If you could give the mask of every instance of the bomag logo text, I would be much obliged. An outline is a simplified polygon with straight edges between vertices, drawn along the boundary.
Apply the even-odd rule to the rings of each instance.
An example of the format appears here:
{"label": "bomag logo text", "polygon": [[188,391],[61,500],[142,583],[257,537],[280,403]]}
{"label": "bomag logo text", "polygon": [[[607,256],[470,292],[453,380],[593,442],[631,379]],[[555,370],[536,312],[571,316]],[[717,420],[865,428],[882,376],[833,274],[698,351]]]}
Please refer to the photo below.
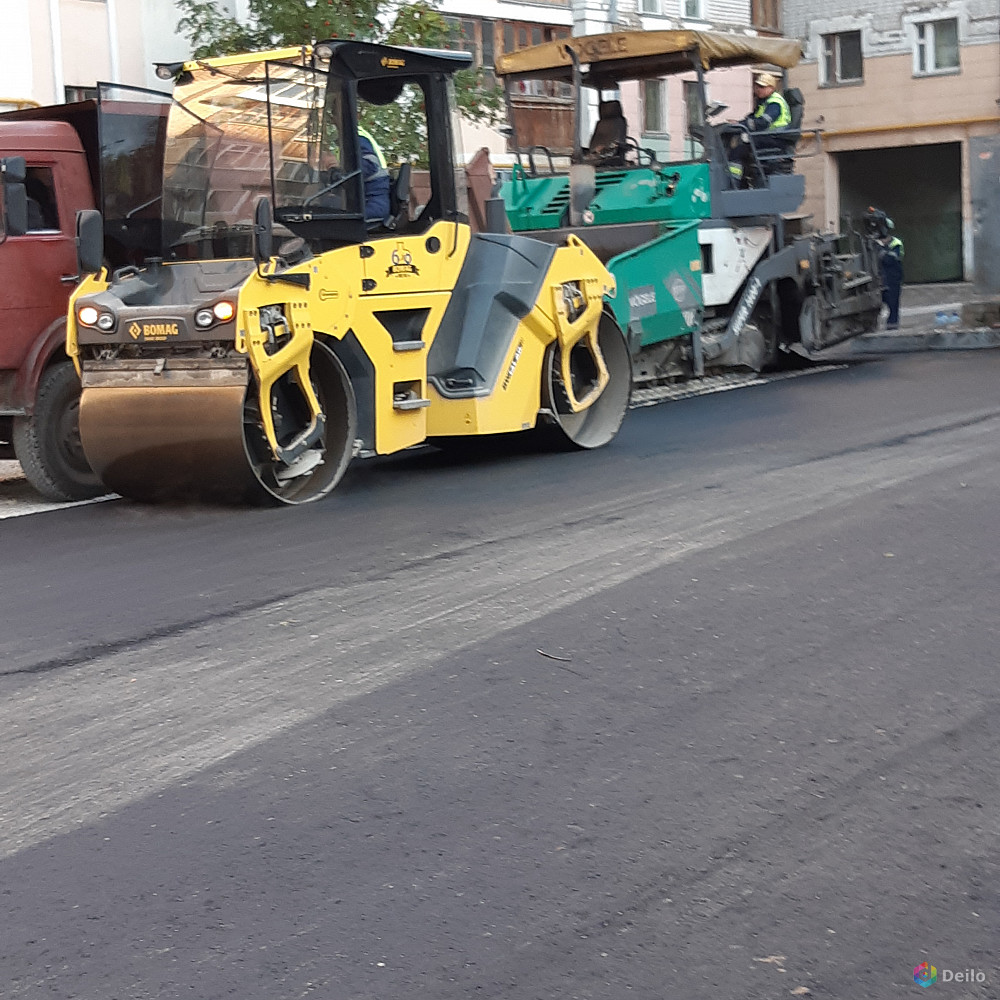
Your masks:
{"label": "bomag logo text", "polygon": [[179,328],[177,323],[143,323],[133,322],[129,328],[129,332],[132,337],[137,340],[141,338],[145,341],[160,341],[179,336]]}
{"label": "bomag logo text", "polygon": [[405,67],[406,62],[403,58],[383,57],[380,61],[383,68],[396,69]]}

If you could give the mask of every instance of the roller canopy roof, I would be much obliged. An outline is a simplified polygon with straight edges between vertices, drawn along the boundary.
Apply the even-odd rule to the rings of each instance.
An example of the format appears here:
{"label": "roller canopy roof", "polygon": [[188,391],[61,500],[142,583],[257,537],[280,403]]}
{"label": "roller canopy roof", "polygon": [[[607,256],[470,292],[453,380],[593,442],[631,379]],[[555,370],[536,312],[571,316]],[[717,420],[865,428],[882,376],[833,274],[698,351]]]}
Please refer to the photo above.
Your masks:
{"label": "roller canopy roof", "polygon": [[583,80],[591,86],[602,86],[607,82],[665,76],[692,70],[692,57],[697,56],[705,70],[717,67],[766,64],[786,68],[796,65],[803,53],[798,39],[754,37],[732,33],[721,33],[690,30],[616,32],[563,39],[498,56],[495,66],[497,75],[511,78],[548,79],[572,82],[573,64],[569,51],[572,47],[583,66],[590,66]]}
{"label": "roller canopy roof", "polygon": [[[330,56],[329,68],[342,77],[369,78],[439,72],[452,73],[470,66],[472,62],[471,53],[384,45],[378,43],[330,39],[307,46],[293,47],[195,60],[183,64],[183,68],[190,72],[205,71],[223,73],[234,78],[253,77],[260,72],[262,63],[272,61],[309,64],[310,59],[322,52]],[[321,60],[318,65],[322,67],[326,64]]]}
{"label": "roller canopy roof", "polygon": [[314,45],[314,52],[325,44],[332,52],[331,69],[341,75],[365,78],[399,74],[452,73],[472,65],[471,53],[384,45],[376,43],[356,42],[334,39]]}

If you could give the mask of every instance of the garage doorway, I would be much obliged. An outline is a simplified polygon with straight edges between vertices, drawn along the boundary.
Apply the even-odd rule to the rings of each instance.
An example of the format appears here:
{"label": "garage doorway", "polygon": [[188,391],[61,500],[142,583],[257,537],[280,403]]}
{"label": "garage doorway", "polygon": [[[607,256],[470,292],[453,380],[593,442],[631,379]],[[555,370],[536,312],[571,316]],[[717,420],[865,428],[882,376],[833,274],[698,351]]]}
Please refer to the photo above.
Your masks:
{"label": "garage doorway", "polygon": [[860,219],[870,204],[884,210],[894,220],[898,236],[903,240],[905,252],[904,270],[905,284],[963,281],[961,175],[961,148],[959,143],[941,143],[931,145],[846,152],[837,154],[840,182],[840,208],[842,231],[858,228]]}

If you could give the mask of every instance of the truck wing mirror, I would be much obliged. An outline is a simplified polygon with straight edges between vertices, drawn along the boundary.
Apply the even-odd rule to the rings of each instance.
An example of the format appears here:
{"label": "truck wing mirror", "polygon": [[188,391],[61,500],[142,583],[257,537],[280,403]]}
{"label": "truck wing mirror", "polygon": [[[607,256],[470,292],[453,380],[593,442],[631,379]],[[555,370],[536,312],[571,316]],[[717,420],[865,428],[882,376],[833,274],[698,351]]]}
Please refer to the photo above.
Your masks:
{"label": "truck wing mirror", "polygon": [[27,198],[25,185],[26,165],[24,157],[9,157],[0,160],[0,241],[9,236],[21,236],[27,233]]}
{"label": "truck wing mirror", "polygon": [[273,222],[269,198],[261,197],[256,204],[254,220],[253,237],[253,248],[255,263],[259,266],[268,262],[273,255]]}
{"label": "truck wing mirror", "polygon": [[98,210],[82,210],[77,213],[76,228],[76,237],[78,268],[80,274],[93,274],[99,272],[103,266],[104,246],[103,218]]}

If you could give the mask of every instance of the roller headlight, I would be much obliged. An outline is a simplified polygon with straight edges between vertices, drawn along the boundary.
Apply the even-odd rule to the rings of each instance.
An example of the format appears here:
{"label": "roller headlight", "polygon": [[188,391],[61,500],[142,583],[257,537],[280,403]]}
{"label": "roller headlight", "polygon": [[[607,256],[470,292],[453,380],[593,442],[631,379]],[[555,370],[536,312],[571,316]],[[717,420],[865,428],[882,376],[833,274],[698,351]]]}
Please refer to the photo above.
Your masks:
{"label": "roller headlight", "polygon": [[216,319],[221,322],[229,322],[235,317],[235,308],[234,304],[228,301],[219,301],[213,308],[213,313]]}
{"label": "roller headlight", "polygon": [[115,317],[110,313],[101,313],[97,318],[96,324],[97,328],[103,332],[109,332],[113,330],[115,326]]}
{"label": "roller headlight", "polygon": [[236,311],[234,303],[223,299],[212,306],[199,309],[195,314],[194,321],[196,326],[201,329],[205,329],[217,323],[226,323],[233,319]]}
{"label": "roller headlight", "polygon": [[96,326],[100,313],[95,307],[87,305],[80,308],[78,312],[78,319],[81,324],[87,326]]}

